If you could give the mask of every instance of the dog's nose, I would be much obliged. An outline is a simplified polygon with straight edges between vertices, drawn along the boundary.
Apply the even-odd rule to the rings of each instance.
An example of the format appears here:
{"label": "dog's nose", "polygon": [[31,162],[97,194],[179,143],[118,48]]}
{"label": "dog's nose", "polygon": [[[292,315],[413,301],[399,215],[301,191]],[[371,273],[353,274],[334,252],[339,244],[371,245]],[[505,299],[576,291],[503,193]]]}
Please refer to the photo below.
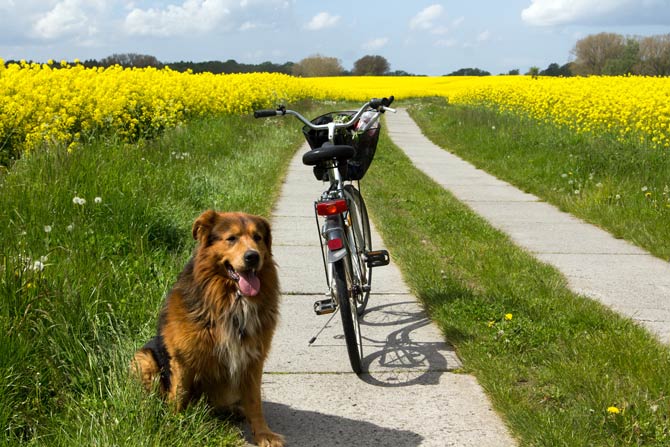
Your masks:
{"label": "dog's nose", "polygon": [[260,254],[256,251],[252,250],[248,250],[244,255],[244,261],[246,266],[250,268],[254,268],[258,266],[260,259]]}

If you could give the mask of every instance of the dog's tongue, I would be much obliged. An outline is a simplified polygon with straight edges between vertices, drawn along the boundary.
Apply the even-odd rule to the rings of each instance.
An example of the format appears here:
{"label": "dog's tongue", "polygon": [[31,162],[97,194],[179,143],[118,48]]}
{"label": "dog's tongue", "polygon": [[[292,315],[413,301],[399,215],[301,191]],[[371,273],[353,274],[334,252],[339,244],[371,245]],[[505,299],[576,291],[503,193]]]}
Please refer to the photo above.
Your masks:
{"label": "dog's tongue", "polygon": [[259,293],[260,289],[260,280],[254,271],[249,271],[247,272],[238,272],[239,278],[239,283],[238,281],[239,288],[242,294],[246,296],[255,296]]}

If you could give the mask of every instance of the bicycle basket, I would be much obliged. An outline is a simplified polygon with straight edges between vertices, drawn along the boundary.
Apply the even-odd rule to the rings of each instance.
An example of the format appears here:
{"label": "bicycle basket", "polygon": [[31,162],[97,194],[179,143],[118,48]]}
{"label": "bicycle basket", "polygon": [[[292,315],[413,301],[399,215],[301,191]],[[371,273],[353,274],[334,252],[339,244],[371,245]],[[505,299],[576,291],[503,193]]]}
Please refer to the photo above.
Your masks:
{"label": "bicycle basket", "polygon": [[[354,147],[355,152],[353,157],[347,161],[346,165],[340,165],[339,170],[344,180],[359,180],[363,178],[373,160],[377,145],[381,128],[381,124],[378,120],[369,130],[363,133],[355,130],[354,126],[342,129],[337,129],[334,139],[334,145],[350,145]],[[314,130],[304,125],[303,133],[311,149],[319,148],[328,141],[328,130]],[[357,112],[353,111],[339,111],[325,114],[313,119],[311,122],[318,125],[325,124],[334,121],[347,121]],[[325,166],[317,165],[314,169],[314,175],[319,180],[328,181],[328,174]],[[363,116],[359,122],[365,118]]]}

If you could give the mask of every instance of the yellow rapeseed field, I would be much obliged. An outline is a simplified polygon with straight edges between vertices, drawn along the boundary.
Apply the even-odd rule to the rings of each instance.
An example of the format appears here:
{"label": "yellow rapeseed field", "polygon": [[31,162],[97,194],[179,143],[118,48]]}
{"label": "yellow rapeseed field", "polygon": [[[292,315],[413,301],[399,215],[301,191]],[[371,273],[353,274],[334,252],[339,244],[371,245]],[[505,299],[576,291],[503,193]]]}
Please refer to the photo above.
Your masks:
{"label": "yellow rapeseed field", "polygon": [[41,64],[6,64],[0,58],[0,151],[25,153],[45,144],[60,144],[73,148],[90,137],[112,132],[129,141],[154,135],[165,128],[174,126],[196,116],[221,113],[247,114],[256,108],[271,107],[281,103],[289,105],[303,99],[332,100],[343,99],[361,101],[374,97],[393,95],[398,99],[441,95],[453,103],[490,107],[501,111],[528,115],[538,120],[569,127],[577,132],[609,132],[623,139],[633,139],[661,148],[670,148],[670,79],[641,77],[533,78],[524,76],[464,77],[368,77],[298,78],[285,75],[264,73],[223,75],[181,73],[166,69],[85,68],[78,62],[71,66],[65,62]]}

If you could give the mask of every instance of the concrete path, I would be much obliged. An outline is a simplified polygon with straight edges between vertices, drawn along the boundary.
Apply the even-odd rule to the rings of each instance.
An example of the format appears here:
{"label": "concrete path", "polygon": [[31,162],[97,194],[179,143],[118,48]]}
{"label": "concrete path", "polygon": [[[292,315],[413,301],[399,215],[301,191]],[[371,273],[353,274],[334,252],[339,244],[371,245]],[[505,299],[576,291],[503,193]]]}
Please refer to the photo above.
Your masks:
{"label": "concrete path", "polygon": [[584,222],[490,175],[431,143],[403,109],[396,114],[389,113],[385,115],[390,137],[396,145],[402,148],[416,166],[497,228],[509,235],[513,241],[535,255],[538,259],[554,266],[566,276],[572,289],[576,292],[595,299],[640,323],[666,343],[670,342],[670,264],[625,241],[617,239],[599,228]]}
{"label": "concrete path", "polygon": [[[263,382],[264,409],[270,428],[284,435],[290,446],[392,446],[397,447],[444,446],[511,446],[516,445],[473,376],[452,372],[462,366],[451,346],[447,344],[437,327],[429,321],[415,297],[411,295],[395,264],[373,270],[373,291],[361,326],[364,340],[364,363],[370,372],[359,377],[351,372],[338,313],[313,345],[308,347],[308,341],[328,320],[329,316],[316,316],[313,311],[313,301],[323,298],[326,288],[312,204],[324,187],[301,162],[304,146],[292,162],[273,219],[273,251],[279,269],[283,293],[282,318],[274,339]],[[383,244],[373,228],[373,248],[384,248]]]}

